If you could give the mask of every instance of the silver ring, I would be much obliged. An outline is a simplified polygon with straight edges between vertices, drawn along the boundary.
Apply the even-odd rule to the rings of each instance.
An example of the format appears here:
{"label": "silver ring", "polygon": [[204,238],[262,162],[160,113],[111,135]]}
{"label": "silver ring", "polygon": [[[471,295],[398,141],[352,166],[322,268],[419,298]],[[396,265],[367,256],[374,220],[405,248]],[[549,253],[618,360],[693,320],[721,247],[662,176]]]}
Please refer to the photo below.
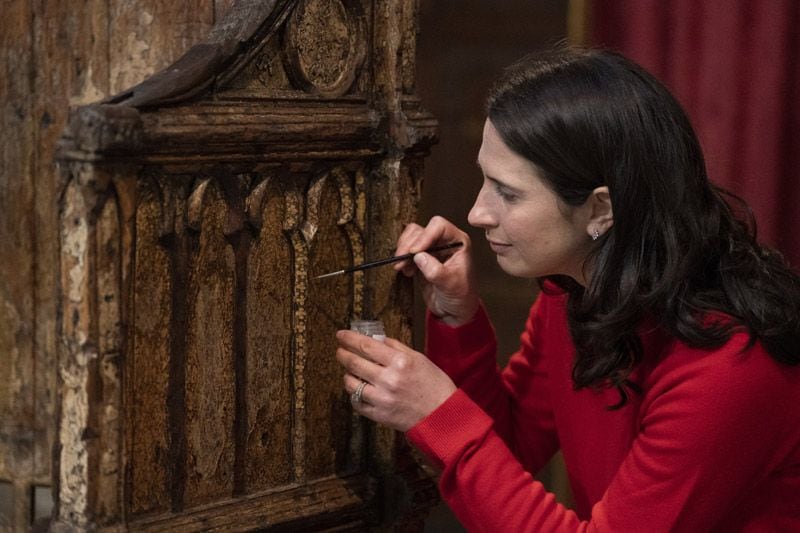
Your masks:
{"label": "silver ring", "polygon": [[357,387],[350,397],[351,403],[354,407],[360,405],[362,402],[362,397],[363,391],[368,382],[362,379],[361,382]]}

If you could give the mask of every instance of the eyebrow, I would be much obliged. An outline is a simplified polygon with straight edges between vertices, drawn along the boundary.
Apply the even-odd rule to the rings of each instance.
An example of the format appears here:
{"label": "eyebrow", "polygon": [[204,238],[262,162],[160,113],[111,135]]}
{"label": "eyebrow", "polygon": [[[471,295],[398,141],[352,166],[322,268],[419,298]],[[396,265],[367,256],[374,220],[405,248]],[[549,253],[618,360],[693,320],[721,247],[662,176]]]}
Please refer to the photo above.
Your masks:
{"label": "eyebrow", "polygon": [[485,178],[491,182],[497,187],[505,190],[510,193],[518,195],[522,195],[522,190],[516,187],[510,185],[498,179],[494,178],[490,176],[485,176]]}
{"label": "eyebrow", "polygon": [[477,159],[476,163],[485,178],[491,182],[497,185],[505,188],[516,193],[520,193],[522,191],[516,187],[512,186],[497,178],[487,175],[480,164],[480,163]]}

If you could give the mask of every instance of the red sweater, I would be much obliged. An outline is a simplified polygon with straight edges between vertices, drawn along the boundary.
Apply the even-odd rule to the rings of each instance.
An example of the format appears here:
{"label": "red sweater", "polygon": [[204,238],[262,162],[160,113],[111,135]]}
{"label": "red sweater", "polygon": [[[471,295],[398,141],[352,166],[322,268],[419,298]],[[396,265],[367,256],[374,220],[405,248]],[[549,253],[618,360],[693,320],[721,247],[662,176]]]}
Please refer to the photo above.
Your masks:
{"label": "red sweater", "polygon": [[[467,530],[492,532],[575,531],[651,532],[748,531],[800,531],[800,368],[776,363],[759,344],[745,350],[748,336],[736,333],[726,345],[716,350],[697,350],[653,330],[642,335],[646,361],[631,376],[642,388],[621,410],[606,410],[620,399],[616,391],[574,391],[571,378],[574,348],[566,325],[565,296],[542,294],[533,306],[518,350],[502,372],[497,368],[494,330],[482,308],[470,323],[454,329],[429,315],[427,355],[453,378],[459,389],[442,405],[408,432],[408,439],[441,468],[440,492]],[[575,500],[575,511],[563,507],[532,477],[560,447],[563,452]]]}

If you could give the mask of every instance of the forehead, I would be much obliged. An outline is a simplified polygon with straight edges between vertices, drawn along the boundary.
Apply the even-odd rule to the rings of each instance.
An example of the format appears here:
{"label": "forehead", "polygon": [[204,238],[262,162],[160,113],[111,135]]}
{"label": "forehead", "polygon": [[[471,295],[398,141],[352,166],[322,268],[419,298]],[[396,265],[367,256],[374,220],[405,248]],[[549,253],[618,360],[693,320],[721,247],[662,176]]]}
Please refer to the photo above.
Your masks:
{"label": "forehead", "polygon": [[521,156],[509,148],[502,139],[499,133],[492,123],[487,119],[484,126],[482,142],[478,155],[478,163],[486,176],[516,185],[529,184],[531,180],[538,181],[539,177],[536,167],[532,162]]}

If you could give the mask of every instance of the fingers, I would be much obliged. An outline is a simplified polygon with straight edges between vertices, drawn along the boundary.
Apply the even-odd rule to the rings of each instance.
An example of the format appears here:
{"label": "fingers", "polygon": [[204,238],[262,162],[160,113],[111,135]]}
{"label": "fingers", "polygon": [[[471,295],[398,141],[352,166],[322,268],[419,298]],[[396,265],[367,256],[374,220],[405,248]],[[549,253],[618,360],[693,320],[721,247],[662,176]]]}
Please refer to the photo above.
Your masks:
{"label": "fingers", "polygon": [[380,366],[358,354],[339,346],[336,352],[336,360],[345,368],[348,373],[370,382],[374,382],[379,374]]}
{"label": "fingers", "polygon": [[349,374],[374,384],[379,383],[387,374],[387,369],[407,366],[408,362],[418,353],[397,339],[387,338],[383,341],[378,341],[357,333],[347,330],[342,330],[336,333],[340,344],[336,352],[336,358]]}
{"label": "fingers", "polygon": [[[452,255],[463,253],[468,253],[470,247],[469,236],[446,219],[440,216],[434,216],[429,222],[427,226],[423,227],[417,224],[408,224],[398,240],[396,255],[420,252],[436,245],[446,244],[459,241],[464,243],[464,247],[457,250]],[[418,265],[411,261],[403,261],[395,265],[395,270],[400,270],[407,276],[413,275]]]}
{"label": "fingers", "polygon": [[340,345],[336,352],[336,359],[346,370],[348,374],[373,384],[381,382],[386,375],[386,368],[391,367],[403,366],[413,350],[398,340],[387,338],[383,341],[378,341],[367,336],[347,330],[339,330],[336,335]]}
{"label": "fingers", "polygon": [[440,216],[434,216],[424,228],[419,226],[409,231],[408,238],[401,243],[398,240],[398,254],[419,252],[440,244],[446,244],[457,241],[464,241],[466,234],[460,230],[448,220]]}
{"label": "fingers", "polygon": [[336,338],[342,348],[349,352],[353,353],[358,357],[371,362],[371,363],[384,366],[390,362],[392,357],[392,350],[383,342],[363,334],[349,330],[339,330],[336,334]]}
{"label": "fingers", "polygon": [[[335,356],[347,368],[343,378],[344,387],[354,411],[376,422],[400,431],[407,431],[443,403],[457,389],[451,379],[423,355],[395,339],[387,338],[385,343],[361,344],[370,348],[381,348],[392,355],[391,364],[386,366],[379,365],[341,345]],[[350,347],[357,343],[347,331],[341,331],[340,342],[348,342]],[[375,357],[373,352],[369,352],[370,357]]]}
{"label": "fingers", "polygon": [[[375,393],[375,389],[372,384],[358,377],[348,373],[343,376],[344,388],[347,393],[351,398],[351,402],[354,408],[361,408],[363,404],[374,405],[374,401],[373,394]],[[352,401],[353,394],[359,389],[360,386],[361,390],[358,402]],[[362,387],[361,387],[362,382],[366,384]]]}
{"label": "fingers", "polygon": [[[398,239],[395,255],[403,255],[409,253],[409,247],[418,240],[419,236],[424,232],[424,228],[418,224],[412,223],[406,226]],[[395,264],[393,268],[397,271],[402,271],[405,276],[412,276],[415,269],[412,261],[406,260]]]}

